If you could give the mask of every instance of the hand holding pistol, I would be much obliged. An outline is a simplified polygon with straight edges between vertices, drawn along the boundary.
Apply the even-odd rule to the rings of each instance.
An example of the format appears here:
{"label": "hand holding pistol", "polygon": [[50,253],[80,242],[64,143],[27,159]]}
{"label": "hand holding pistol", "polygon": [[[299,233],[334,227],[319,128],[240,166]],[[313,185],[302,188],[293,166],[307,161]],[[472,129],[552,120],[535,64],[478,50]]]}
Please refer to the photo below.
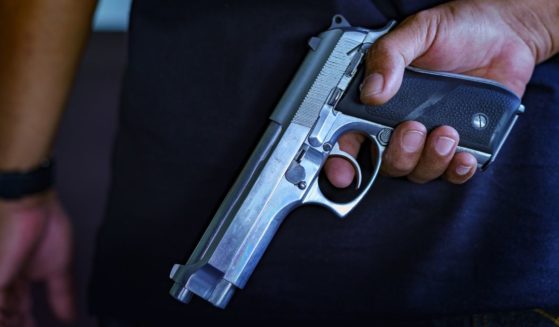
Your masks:
{"label": "hand holding pistol", "polygon": [[[389,101],[380,105],[364,105],[360,99],[360,88],[364,73],[363,61],[370,46],[393,27],[393,22],[379,30],[353,27],[341,16],[335,15],[329,29],[309,41],[310,51],[270,117],[271,122],[238,178],[222,203],[196,248],[185,265],[175,265],[170,273],[174,283],[170,294],[181,302],[188,302],[194,293],[221,309],[227,305],[236,289],[244,287],[284,218],[294,209],[305,204],[318,204],[328,208],[341,218],[345,217],[363,198],[373,183],[381,166],[382,154],[389,142],[394,128],[402,122],[412,120],[421,122],[429,130],[442,125],[453,126],[461,136],[456,151],[469,153],[475,157],[480,168],[484,169],[494,160],[519,115],[524,109],[516,95],[504,86],[491,80],[449,73],[436,72],[410,67],[404,72],[400,91]],[[335,202],[324,195],[319,186],[319,176],[328,158],[333,156],[348,159],[355,171],[356,196],[348,202]],[[338,139],[346,132],[358,132],[367,136],[373,145],[375,156],[373,171],[365,178],[359,163],[349,154],[340,149]]]}

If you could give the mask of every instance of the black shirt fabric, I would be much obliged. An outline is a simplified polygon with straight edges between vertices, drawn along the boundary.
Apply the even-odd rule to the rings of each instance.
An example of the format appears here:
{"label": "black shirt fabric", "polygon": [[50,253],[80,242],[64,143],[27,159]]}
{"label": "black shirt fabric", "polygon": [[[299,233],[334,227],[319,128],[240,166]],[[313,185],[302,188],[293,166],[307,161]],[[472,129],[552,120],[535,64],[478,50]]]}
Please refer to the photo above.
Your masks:
{"label": "black shirt fabric", "polygon": [[[496,161],[486,172],[479,173],[466,185],[456,186],[439,180],[420,186],[401,179],[380,177],[363,202],[343,221],[320,207],[301,207],[287,217],[245,289],[237,292],[226,310],[217,309],[197,297],[186,306],[167,295],[172,282],[167,278],[173,264],[185,262],[268,123],[268,117],[307,52],[307,39],[327,29],[334,14],[341,13],[355,26],[382,27],[389,19],[370,1],[226,1],[136,0],[133,5],[129,37],[129,58],[113,160],[113,176],[106,218],[99,232],[91,288],[91,309],[97,315],[141,321],[141,325],[183,324],[198,319],[378,319],[390,317],[416,318],[559,305],[559,137],[559,64],[556,58],[538,66],[522,102],[527,108]],[[435,3],[427,1],[395,1],[394,8],[400,19]]]}

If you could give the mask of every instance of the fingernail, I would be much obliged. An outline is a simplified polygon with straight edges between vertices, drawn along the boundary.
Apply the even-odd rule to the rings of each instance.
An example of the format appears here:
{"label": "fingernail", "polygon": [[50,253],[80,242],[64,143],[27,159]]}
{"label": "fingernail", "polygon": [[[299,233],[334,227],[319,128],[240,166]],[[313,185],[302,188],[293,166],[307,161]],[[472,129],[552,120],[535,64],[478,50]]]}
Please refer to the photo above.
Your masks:
{"label": "fingernail", "polygon": [[441,156],[445,156],[449,154],[453,148],[455,144],[455,140],[449,137],[442,136],[437,139],[435,146],[435,149],[437,153]]}
{"label": "fingernail", "polygon": [[469,173],[472,167],[468,166],[461,165],[456,168],[456,174],[462,176],[463,176]]}
{"label": "fingernail", "polygon": [[425,134],[423,132],[416,130],[410,130],[406,132],[405,133],[402,139],[402,148],[407,152],[411,153],[419,151],[420,148],[422,144],[424,137]]}
{"label": "fingernail", "polygon": [[362,84],[361,88],[361,92],[366,96],[373,96],[378,94],[382,92],[384,83],[384,79],[382,74],[378,73],[373,73],[366,77]]}

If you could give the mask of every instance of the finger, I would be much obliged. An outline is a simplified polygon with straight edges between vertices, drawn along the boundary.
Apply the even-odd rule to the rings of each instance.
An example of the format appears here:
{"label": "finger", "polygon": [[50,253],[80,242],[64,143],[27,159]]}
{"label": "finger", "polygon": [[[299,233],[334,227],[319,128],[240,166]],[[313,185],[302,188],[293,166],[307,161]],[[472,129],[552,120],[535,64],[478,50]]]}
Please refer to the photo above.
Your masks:
{"label": "finger", "polygon": [[15,326],[19,327],[24,325],[24,320],[25,312],[30,311],[30,305],[29,282],[22,278],[18,278],[11,284],[0,292],[0,326]]}
{"label": "finger", "polygon": [[4,312],[20,312],[25,305],[24,301],[25,299],[25,293],[26,289],[25,282],[23,278],[18,278],[7,287],[0,290],[0,309],[4,310]]}
{"label": "finger", "polygon": [[0,223],[0,289],[11,284],[20,276],[22,268],[29,259],[36,247],[39,239],[44,230],[46,212],[44,208],[29,205],[23,200],[12,203],[8,202],[2,202],[0,206],[0,216],[2,217]]}
{"label": "finger", "polygon": [[453,128],[449,126],[443,126],[437,128],[430,133],[425,144],[420,160],[415,168],[408,177],[411,181],[419,183],[424,183],[440,177],[446,170],[451,161],[459,141],[459,136],[457,131]]}
{"label": "finger", "polygon": [[34,322],[32,308],[33,303],[32,299],[31,288],[31,282],[29,279],[25,279],[23,286],[22,293],[22,297],[20,307],[20,317],[21,321],[19,326],[26,327],[34,327]]}
{"label": "finger", "polygon": [[[355,172],[351,163],[344,159],[335,157],[331,157],[327,161],[324,168],[327,177],[331,184],[339,188],[344,188],[350,186],[355,176]],[[338,143],[341,150],[355,157],[356,157],[364,140],[364,136],[357,133],[348,133],[343,135],[338,139]]]}
{"label": "finger", "polygon": [[0,326],[3,327],[19,327],[23,325],[24,317],[20,312],[13,312],[6,310],[0,308]]}
{"label": "finger", "polygon": [[381,168],[383,173],[390,176],[397,177],[408,175],[416,166],[421,156],[427,133],[425,126],[418,122],[412,121],[408,121],[399,125],[393,132],[389,143],[383,155],[382,167]]}
{"label": "finger", "polygon": [[59,273],[53,274],[47,278],[47,296],[52,309],[56,316],[61,320],[67,322],[71,322],[75,320],[76,313],[73,282],[72,274],[68,272],[63,272]]}
{"label": "finger", "polygon": [[452,160],[444,174],[444,178],[448,181],[455,184],[460,184],[464,183],[470,179],[475,173],[477,168],[477,161],[475,157],[469,153],[465,152],[461,152],[454,155]]}
{"label": "finger", "polygon": [[8,326],[14,326],[18,327],[22,325],[23,318],[24,316],[22,312],[21,311],[8,308],[0,306],[0,325],[1,327]]}
{"label": "finger", "polygon": [[405,67],[412,63],[414,59],[425,53],[434,42],[436,32],[438,17],[438,10],[430,10],[422,12],[410,17],[402,22],[399,26],[375,42],[371,47],[368,52],[364,79],[361,90],[361,101],[367,104],[376,105],[383,104],[395,95],[401,85]]}

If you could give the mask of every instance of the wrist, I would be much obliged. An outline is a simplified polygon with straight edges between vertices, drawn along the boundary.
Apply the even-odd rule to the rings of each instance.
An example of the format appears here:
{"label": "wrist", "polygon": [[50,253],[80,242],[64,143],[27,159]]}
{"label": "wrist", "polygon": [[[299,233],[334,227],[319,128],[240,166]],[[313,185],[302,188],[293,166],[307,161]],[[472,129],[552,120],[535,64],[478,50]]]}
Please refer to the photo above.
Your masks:
{"label": "wrist", "polygon": [[4,170],[0,170],[0,199],[9,200],[13,200],[20,199],[26,196],[32,195],[44,192],[51,188],[54,183],[54,164],[52,160],[45,160],[40,165],[28,170],[14,170],[8,171]]}

